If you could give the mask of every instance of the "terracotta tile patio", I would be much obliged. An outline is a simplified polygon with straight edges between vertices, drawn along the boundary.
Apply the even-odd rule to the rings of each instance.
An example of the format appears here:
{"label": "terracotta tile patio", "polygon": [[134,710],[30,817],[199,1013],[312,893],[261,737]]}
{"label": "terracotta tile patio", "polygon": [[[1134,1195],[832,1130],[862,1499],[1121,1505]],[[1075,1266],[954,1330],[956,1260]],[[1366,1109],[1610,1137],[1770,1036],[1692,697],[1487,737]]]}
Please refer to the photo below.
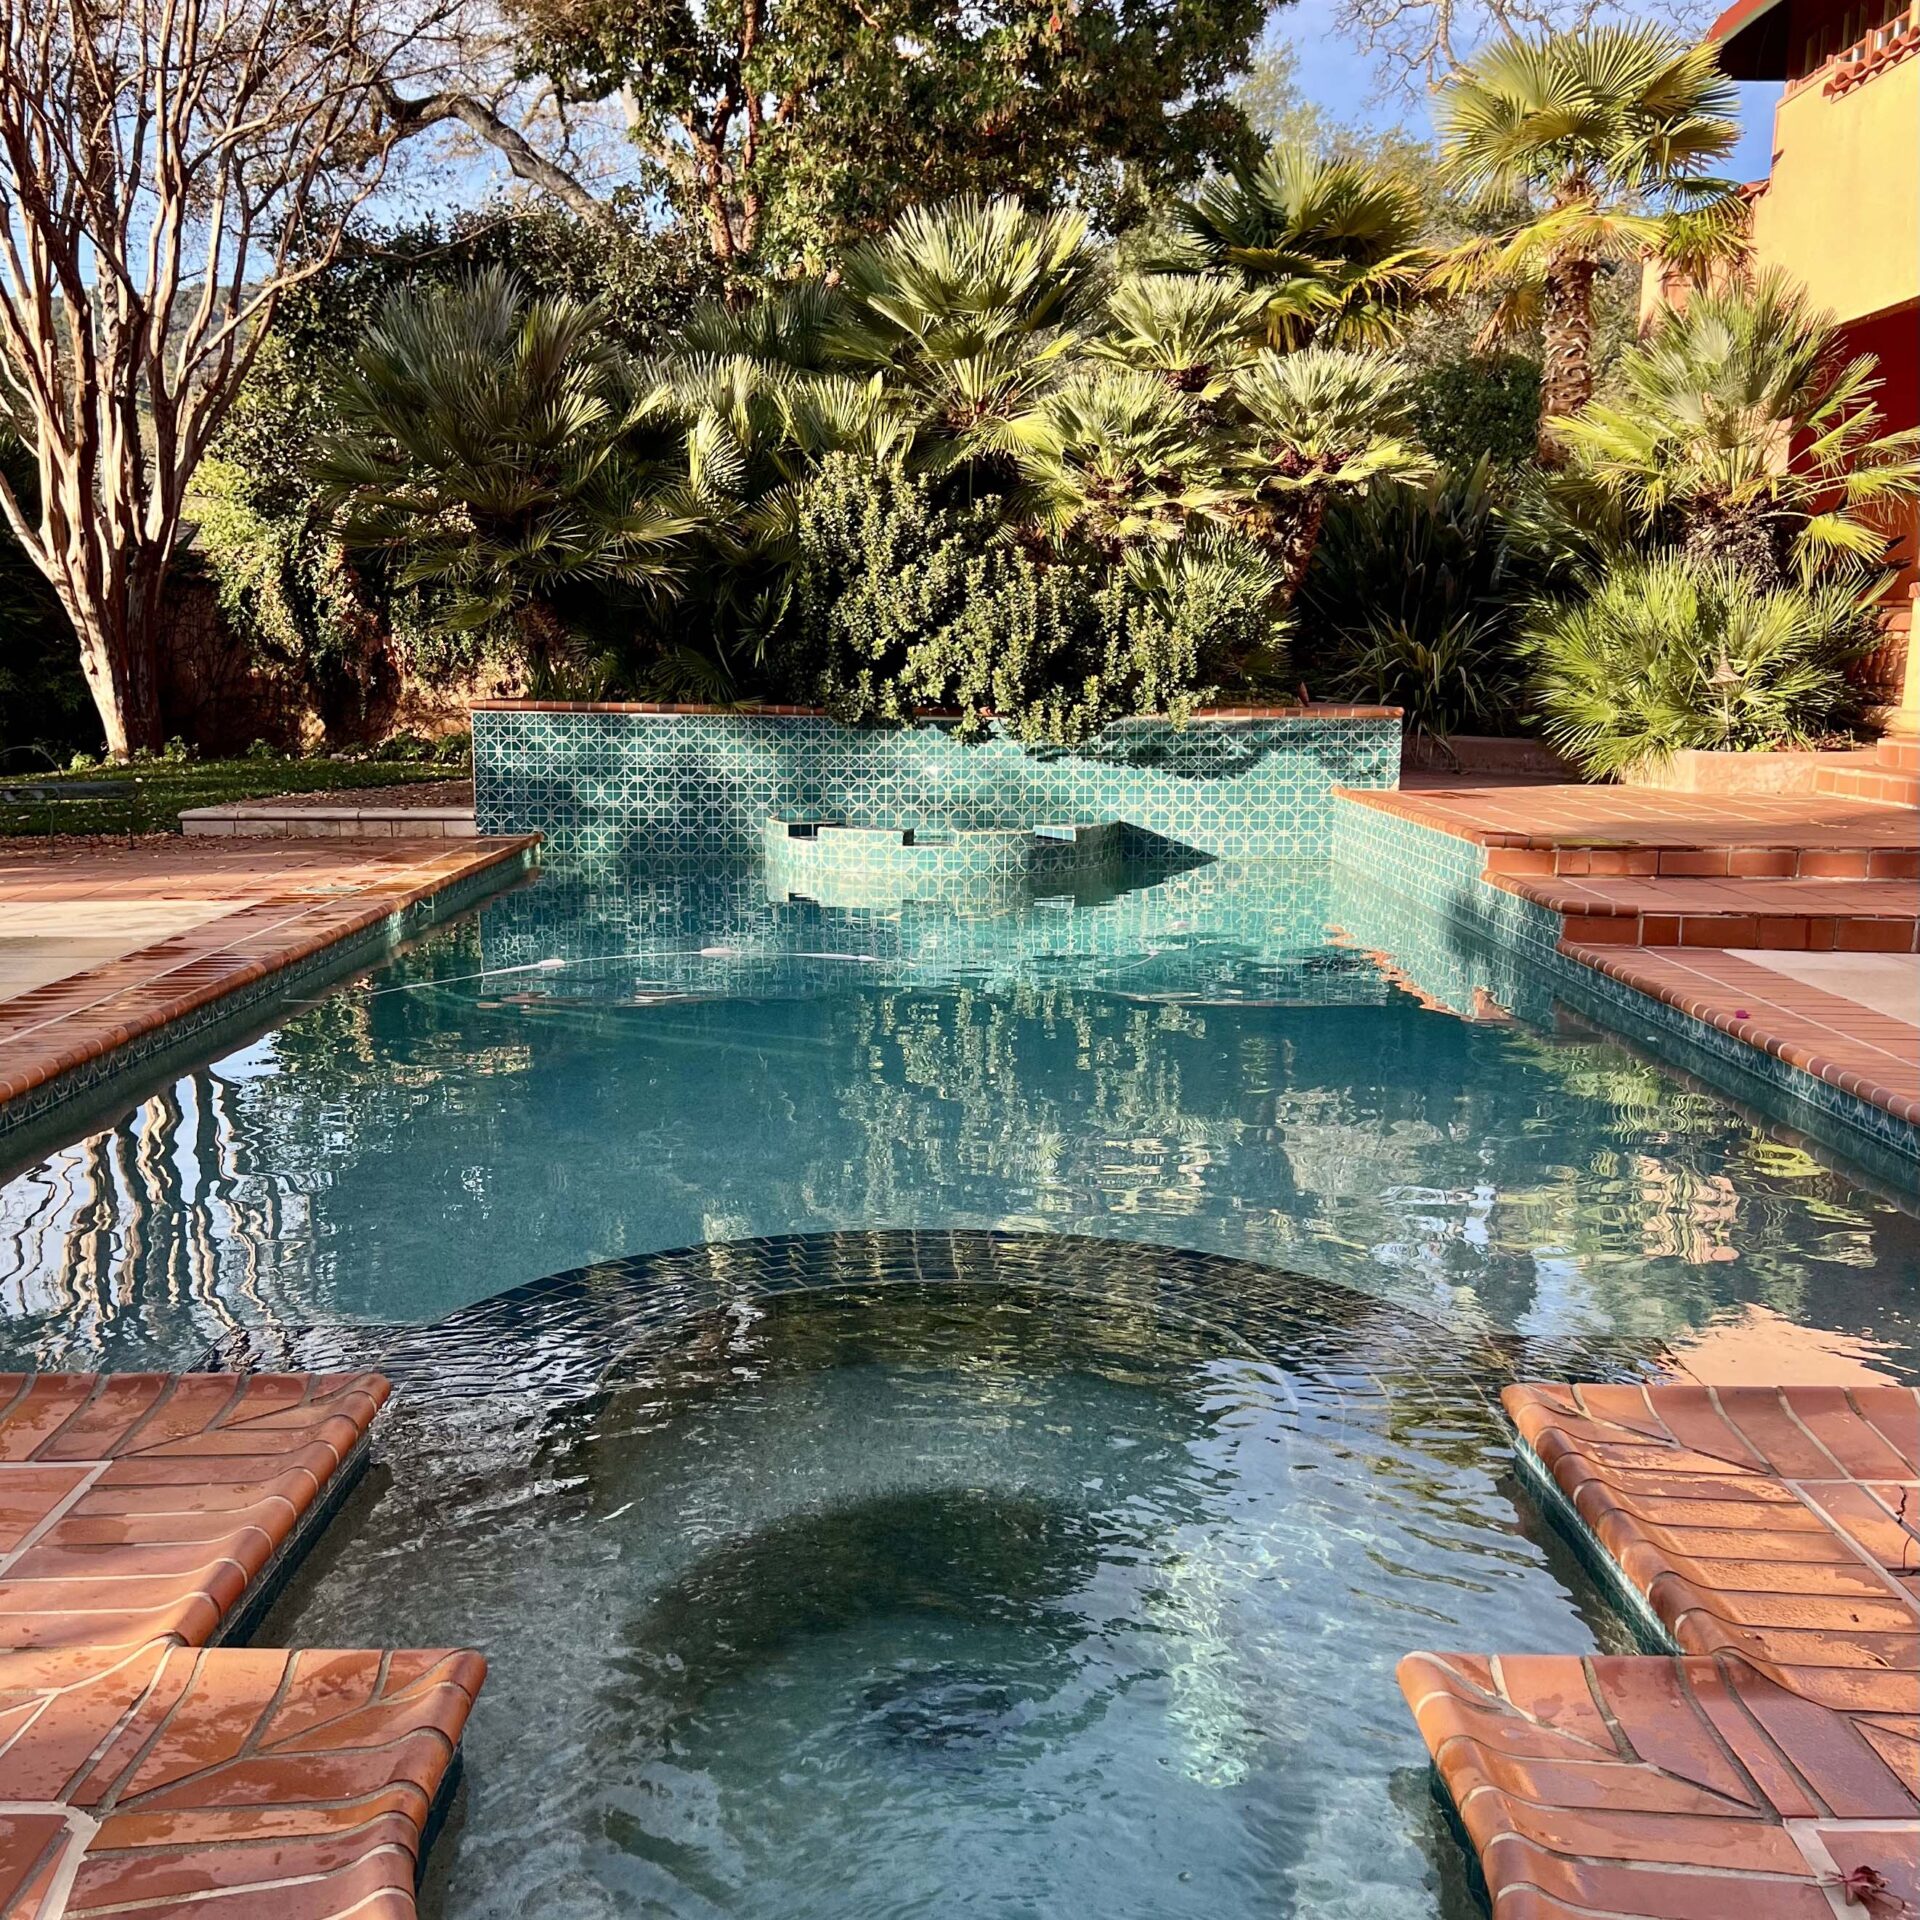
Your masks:
{"label": "terracotta tile patio", "polygon": [[449,1783],[485,1661],[470,1651],[283,1651],[208,1646],[236,1624],[330,1505],[390,1390],[381,1375],[0,1375],[0,1914],[34,1920],[135,1913],[159,1920],[273,1915],[275,1920],[407,1920],[429,1818]]}
{"label": "terracotta tile patio", "polygon": [[1601,1912],[1662,1920],[1793,1920],[1857,1910],[1882,1919],[1920,1912],[1920,1393],[1903,1387],[1510,1387],[1503,1398],[1525,1446],[1679,1651],[1678,1657],[1606,1658],[1414,1653],[1401,1663],[1400,1681],[1486,1876],[1497,1920],[1556,1920]]}
{"label": "terracotta tile patio", "polygon": [[120,846],[50,847],[45,841],[0,844],[0,1104],[263,979],[298,963],[488,869],[516,867],[535,840],[394,840],[383,842],[208,841],[170,838]]}

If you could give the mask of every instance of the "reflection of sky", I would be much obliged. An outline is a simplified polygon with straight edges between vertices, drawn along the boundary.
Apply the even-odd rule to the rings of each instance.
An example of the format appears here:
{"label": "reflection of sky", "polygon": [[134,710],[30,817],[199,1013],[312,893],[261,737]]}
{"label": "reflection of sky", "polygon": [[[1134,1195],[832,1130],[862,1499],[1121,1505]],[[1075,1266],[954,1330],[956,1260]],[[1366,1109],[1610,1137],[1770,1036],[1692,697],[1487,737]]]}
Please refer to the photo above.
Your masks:
{"label": "reflection of sky", "polygon": [[[1363,126],[1390,127],[1400,123],[1421,134],[1432,131],[1426,100],[1376,98],[1376,68],[1337,24],[1338,0],[1294,0],[1277,12],[1271,31],[1277,41],[1291,48],[1297,60],[1295,79],[1304,96],[1337,120]],[[1743,134],[1729,170],[1733,178],[1744,182],[1761,179],[1770,171],[1773,110],[1780,88],[1774,83],[1743,83],[1740,87]]]}

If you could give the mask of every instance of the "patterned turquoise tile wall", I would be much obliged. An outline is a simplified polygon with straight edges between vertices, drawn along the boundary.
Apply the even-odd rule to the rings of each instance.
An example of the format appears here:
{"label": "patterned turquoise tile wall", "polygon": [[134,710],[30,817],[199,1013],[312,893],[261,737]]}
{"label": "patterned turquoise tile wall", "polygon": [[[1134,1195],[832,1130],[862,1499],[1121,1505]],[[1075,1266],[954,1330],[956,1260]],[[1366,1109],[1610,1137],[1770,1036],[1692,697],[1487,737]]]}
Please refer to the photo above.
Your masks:
{"label": "patterned turquoise tile wall", "polygon": [[836,817],[851,825],[966,830],[1120,820],[1216,858],[1326,858],[1336,785],[1391,787],[1398,779],[1399,727],[1394,718],[1309,715],[1199,720],[1184,729],[1159,721],[1124,722],[1079,752],[1029,750],[1004,737],[967,745],[936,726],[898,732],[852,730],[817,717],[752,714],[663,714],[556,709],[478,709],[474,715],[476,805],[481,833],[541,832],[548,860],[735,857],[756,846],[767,814]]}

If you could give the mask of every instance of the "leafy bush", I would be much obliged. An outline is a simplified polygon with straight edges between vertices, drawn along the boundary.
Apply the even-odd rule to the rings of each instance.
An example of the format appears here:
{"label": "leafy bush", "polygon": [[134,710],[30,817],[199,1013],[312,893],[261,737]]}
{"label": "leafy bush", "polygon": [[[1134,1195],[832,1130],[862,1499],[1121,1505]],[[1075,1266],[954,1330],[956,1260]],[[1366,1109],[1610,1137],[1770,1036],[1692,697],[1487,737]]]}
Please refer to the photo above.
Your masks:
{"label": "leafy bush", "polygon": [[957,711],[962,735],[975,738],[997,719],[1028,743],[1079,744],[1119,716],[1159,712],[1182,718],[1211,691],[1210,677],[1276,643],[1271,609],[1277,574],[1266,557],[1235,543],[1205,544],[1133,555],[1119,568],[1036,556],[999,526],[989,505],[937,506],[933,483],[900,467],[836,454],[802,493],[797,512],[795,617],[807,691],[847,723],[908,724],[927,712]]}
{"label": "leafy bush", "polygon": [[1516,720],[1518,677],[1514,654],[1520,605],[1542,584],[1545,568],[1536,547],[1512,528],[1490,462],[1485,457],[1464,473],[1444,472],[1419,486],[1388,488],[1340,504],[1330,514],[1301,595],[1302,649],[1310,682],[1325,691],[1404,707],[1410,730],[1440,738],[1465,729],[1500,730]]}
{"label": "leafy bush", "polygon": [[1536,694],[1547,737],[1591,774],[1611,775],[1684,749],[1760,750],[1811,745],[1852,719],[1858,701],[1844,670],[1870,648],[1875,636],[1869,608],[1855,585],[1789,586],[1759,594],[1745,572],[1725,564],[1706,566],[1669,556],[1615,567],[1581,601],[1541,609],[1528,628]]}
{"label": "leafy bush", "polygon": [[1458,470],[1467,471],[1483,459],[1499,469],[1518,469],[1533,461],[1541,410],[1541,369],[1537,360],[1518,353],[1472,354],[1444,360],[1417,373],[1412,384],[1411,405],[1416,437],[1429,452]]}

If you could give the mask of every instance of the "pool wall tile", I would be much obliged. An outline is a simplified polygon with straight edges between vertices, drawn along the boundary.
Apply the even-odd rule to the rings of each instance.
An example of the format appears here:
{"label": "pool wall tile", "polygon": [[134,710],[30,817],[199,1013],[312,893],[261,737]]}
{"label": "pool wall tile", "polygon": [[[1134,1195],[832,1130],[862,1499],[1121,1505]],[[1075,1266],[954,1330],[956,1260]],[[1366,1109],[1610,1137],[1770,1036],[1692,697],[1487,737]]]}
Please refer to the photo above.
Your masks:
{"label": "pool wall tile", "polygon": [[651,711],[522,705],[475,708],[473,715],[477,823],[481,833],[540,832],[547,861],[736,856],[758,848],[766,817],[833,818],[849,826],[961,831],[1025,829],[1044,823],[1120,822],[1216,859],[1324,859],[1332,835],[1334,788],[1397,785],[1400,731],[1397,716],[1380,710],[1298,711],[1251,717],[1201,716],[1184,726],[1154,719],[1119,723],[1082,751],[1030,749],[1005,736],[967,744],[938,724],[897,731],[851,729],[812,714]]}
{"label": "pool wall tile", "polygon": [[1910,1190],[1920,1174],[1920,1130],[1886,1110],[1560,952],[1561,915],[1484,882],[1485,849],[1478,844],[1359,804],[1337,805],[1333,833],[1335,921],[1353,942],[1386,951],[1424,993],[1461,1013],[1472,1010],[1478,990],[1523,1019],[1550,1025],[1556,1002],[1566,1005],[1753,1106],[1804,1131]]}

